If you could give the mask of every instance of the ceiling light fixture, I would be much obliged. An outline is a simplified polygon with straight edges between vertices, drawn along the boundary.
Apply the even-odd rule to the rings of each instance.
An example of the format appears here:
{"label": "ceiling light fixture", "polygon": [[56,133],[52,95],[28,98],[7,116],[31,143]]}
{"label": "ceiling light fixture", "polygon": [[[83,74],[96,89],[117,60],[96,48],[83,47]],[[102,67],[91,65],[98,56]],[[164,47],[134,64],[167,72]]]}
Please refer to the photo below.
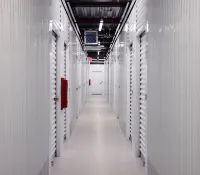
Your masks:
{"label": "ceiling light fixture", "polygon": [[101,31],[103,26],[104,21],[102,20],[104,19],[101,19],[99,25],[99,31]]}

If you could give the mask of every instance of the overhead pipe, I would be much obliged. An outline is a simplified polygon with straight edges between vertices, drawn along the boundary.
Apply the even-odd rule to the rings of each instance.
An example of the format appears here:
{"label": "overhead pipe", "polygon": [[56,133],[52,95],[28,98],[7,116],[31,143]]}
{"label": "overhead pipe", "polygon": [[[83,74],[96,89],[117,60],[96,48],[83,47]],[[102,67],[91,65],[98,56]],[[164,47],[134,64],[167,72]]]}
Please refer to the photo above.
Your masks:
{"label": "overhead pipe", "polygon": [[67,2],[67,5],[71,14],[72,14],[72,17],[74,21],[75,24],[76,22],[76,20],[73,14],[73,12],[71,8],[70,3],[69,1],[64,1]]}
{"label": "overhead pipe", "polygon": [[83,50],[84,50],[84,46],[82,45],[84,45],[82,40],[79,34],[80,32],[80,31],[77,24],[76,25],[76,21],[71,8],[69,2],[70,1],[61,0],[62,4],[69,19],[76,34],[81,44]]}
{"label": "overhead pipe", "polygon": [[136,2],[136,0],[132,0],[131,4],[130,2],[128,2],[124,12],[122,16],[122,19],[120,24],[119,22],[117,29],[113,38],[112,45],[111,43],[111,48],[109,50],[107,54],[107,60],[108,58],[108,57],[111,51],[112,51],[117,39],[118,39],[119,35],[121,32],[131,13],[134,6],[135,6]]}
{"label": "overhead pipe", "polygon": [[113,45],[111,49],[112,50],[118,37],[122,30],[130,15],[134,6],[135,6],[136,2],[136,0],[133,0],[130,5],[127,12],[121,25],[119,30],[117,31],[115,32],[117,32],[116,36],[115,36],[113,41]]}
{"label": "overhead pipe", "polygon": [[70,4],[68,0],[67,2],[67,6],[73,19],[74,24],[75,24],[79,34],[81,35],[81,33],[77,24],[76,18],[75,18]]}
{"label": "overhead pipe", "polygon": [[116,0],[114,1],[107,1],[103,0],[105,1],[90,1],[84,2],[86,1],[82,2],[83,1],[72,2],[72,6],[75,7],[125,7],[127,2],[123,1]]}
{"label": "overhead pipe", "polygon": [[[125,12],[126,12],[129,6],[130,2],[127,2],[127,4],[124,11]],[[123,19],[124,19],[125,14],[124,12],[122,16],[120,22],[121,24]]]}

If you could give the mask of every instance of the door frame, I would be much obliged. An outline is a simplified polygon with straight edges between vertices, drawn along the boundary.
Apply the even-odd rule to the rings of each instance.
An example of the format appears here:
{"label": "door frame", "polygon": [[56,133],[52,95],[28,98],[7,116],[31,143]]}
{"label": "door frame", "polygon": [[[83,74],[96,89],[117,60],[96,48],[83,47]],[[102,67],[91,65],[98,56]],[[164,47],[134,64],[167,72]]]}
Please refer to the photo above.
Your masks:
{"label": "door frame", "polygon": [[[60,89],[61,81],[60,83],[61,71],[61,65],[60,60],[61,62],[61,56],[59,52],[59,51],[61,47],[61,38],[60,32],[55,23],[53,21],[52,24],[50,31],[49,29],[49,53],[51,53],[52,47],[52,35],[54,32],[57,38],[57,58],[56,56],[57,62],[56,67],[57,73],[56,71],[57,76],[56,85],[56,93],[58,98],[58,102],[56,104],[56,120],[57,124],[56,135],[56,157],[60,157],[62,149],[63,137],[63,132],[64,125],[62,121],[61,120],[61,113],[62,115],[60,108]],[[50,61],[50,77],[49,75],[50,83],[50,89],[49,96],[50,94],[49,105],[50,106],[49,113],[50,118],[49,121],[49,162],[49,169],[50,171],[53,164],[52,155],[51,157],[52,151],[52,110],[52,83],[51,79],[52,69],[52,65]]]}
{"label": "door frame", "polygon": [[[142,26],[138,32],[137,30],[136,37],[136,73],[136,92],[137,96],[136,105],[134,109],[135,111],[135,125],[136,141],[135,146],[136,152],[136,156],[139,157],[140,157],[140,114],[139,110],[140,106],[140,42],[141,36],[144,32],[146,36],[148,33],[148,26],[147,24],[143,26]],[[145,161],[144,166],[146,162],[146,166],[147,164],[147,157],[148,153],[147,148],[147,117],[145,117],[145,129],[146,133],[145,134],[145,148],[146,154]],[[147,63],[147,69],[148,67],[148,61]],[[148,75],[148,70],[147,72],[147,77]],[[146,112],[147,114],[147,109]]]}

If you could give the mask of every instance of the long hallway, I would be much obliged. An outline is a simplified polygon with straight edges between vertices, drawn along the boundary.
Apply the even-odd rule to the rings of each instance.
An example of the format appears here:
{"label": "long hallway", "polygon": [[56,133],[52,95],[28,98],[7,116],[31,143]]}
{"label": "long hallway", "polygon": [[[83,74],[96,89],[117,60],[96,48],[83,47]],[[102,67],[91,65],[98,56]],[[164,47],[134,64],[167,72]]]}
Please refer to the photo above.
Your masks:
{"label": "long hallway", "polygon": [[117,175],[144,175],[144,168],[139,159],[134,158],[133,152],[131,148],[131,144],[125,138],[120,130],[117,119],[113,113],[109,108],[104,98],[100,97],[93,97],[89,99],[83,112],[79,119],[77,121],[76,126],[71,138],[66,143],[64,147],[64,152],[60,158],[56,158],[54,165],[52,168],[52,175]]}

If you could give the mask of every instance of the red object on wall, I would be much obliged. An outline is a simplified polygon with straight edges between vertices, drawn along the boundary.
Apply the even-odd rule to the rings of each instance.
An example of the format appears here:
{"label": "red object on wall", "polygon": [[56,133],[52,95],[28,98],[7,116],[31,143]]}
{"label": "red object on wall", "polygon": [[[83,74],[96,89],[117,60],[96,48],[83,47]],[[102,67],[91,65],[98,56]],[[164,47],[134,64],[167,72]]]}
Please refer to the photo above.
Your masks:
{"label": "red object on wall", "polygon": [[68,89],[68,81],[63,78],[61,78],[61,110],[63,110],[63,109],[68,107],[67,93]]}
{"label": "red object on wall", "polygon": [[91,86],[91,79],[89,79],[89,86]]}

